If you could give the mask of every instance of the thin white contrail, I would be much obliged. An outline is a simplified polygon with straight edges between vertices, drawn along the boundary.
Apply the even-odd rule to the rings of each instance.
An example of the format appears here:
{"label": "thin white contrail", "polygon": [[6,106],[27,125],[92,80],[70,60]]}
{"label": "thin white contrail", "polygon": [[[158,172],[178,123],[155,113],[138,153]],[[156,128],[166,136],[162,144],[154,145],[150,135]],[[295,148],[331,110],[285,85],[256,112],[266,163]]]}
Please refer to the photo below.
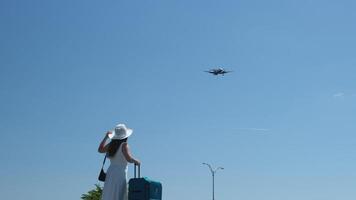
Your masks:
{"label": "thin white contrail", "polygon": [[342,92],[341,92],[334,94],[333,97],[336,98],[342,98],[346,96],[346,94]]}
{"label": "thin white contrail", "polygon": [[263,128],[238,128],[237,130],[253,131],[269,131],[269,129]]}

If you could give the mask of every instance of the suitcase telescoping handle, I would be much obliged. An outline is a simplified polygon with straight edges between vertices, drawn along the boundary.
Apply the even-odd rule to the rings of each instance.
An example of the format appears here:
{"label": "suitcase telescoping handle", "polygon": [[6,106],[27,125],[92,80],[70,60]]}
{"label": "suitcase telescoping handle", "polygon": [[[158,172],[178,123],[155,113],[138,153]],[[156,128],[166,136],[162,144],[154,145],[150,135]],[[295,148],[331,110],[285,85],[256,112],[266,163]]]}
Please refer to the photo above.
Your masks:
{"label": "suitcase telescoping handle", "polygon": [[[140,178],[140,165],[135,164],[134,167],[134,178]],[[136,171],[137,172],[136,168],[138,168],[138,177],[135,175],[137,175]]]}

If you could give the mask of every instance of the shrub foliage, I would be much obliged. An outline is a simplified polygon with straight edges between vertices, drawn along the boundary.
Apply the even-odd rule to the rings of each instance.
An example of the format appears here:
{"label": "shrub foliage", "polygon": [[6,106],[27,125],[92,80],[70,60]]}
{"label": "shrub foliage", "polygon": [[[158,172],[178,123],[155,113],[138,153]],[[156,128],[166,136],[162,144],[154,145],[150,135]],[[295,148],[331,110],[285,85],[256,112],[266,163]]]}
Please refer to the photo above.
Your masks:
{"label": "shrub foliage", "polygon": [[86,200],[100,200],[101,198],[102,191],[102,187],[101,187],[97,184],[95,184],[95,189],[93,189],[89,191],[85,194],[82,194],[81,199]]}

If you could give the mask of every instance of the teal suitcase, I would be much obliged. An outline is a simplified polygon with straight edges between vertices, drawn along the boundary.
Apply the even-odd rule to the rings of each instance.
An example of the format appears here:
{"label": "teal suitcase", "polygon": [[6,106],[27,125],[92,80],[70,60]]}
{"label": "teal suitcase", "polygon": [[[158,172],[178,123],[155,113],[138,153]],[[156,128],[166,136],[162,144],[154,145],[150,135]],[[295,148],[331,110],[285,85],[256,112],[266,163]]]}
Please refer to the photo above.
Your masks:
{"label": "teal suitcase", "polygon": [[[128,200],[161,200],[162,198],[162,184],[159,182],[148,179],[150,178],[145,177],[141,178],[140,175],[140,166],[135,165],[134,174],[134,178],[130,179],[129,182]],[[138,166],[138,178],[136,175],[136,169]]]}

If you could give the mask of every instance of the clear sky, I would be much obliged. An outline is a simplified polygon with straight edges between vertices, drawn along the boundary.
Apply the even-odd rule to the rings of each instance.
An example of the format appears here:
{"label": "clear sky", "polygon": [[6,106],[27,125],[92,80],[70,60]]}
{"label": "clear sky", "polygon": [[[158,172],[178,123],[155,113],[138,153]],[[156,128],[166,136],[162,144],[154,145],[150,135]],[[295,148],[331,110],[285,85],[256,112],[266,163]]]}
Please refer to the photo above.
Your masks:
{"label": "clear sky", "polygon": [[[142,161],[142,174],[163,183],[164,199],[171,200],[192,199],[211,199],[211,178],[207,167],[202,162],[225,167],[225,171],[219,171],[216,178],[216,200],[240,199],[247,200],[354,200],[356,193],[356,134],[356,55],[356,2],[351,0],[189,0],[170,1],[164,0],[0,0],[0,190],[2,199],[21,200],[76,200],[96,183],[103,156],[97,153],[97,146],[107,130],[111,129],[120,121],[135,130],[129,141],[133,154]],[[202,71],[218,65],[234,72],[223,77],[215,77]],[[128,174],[132,177],[132,166]]]}

